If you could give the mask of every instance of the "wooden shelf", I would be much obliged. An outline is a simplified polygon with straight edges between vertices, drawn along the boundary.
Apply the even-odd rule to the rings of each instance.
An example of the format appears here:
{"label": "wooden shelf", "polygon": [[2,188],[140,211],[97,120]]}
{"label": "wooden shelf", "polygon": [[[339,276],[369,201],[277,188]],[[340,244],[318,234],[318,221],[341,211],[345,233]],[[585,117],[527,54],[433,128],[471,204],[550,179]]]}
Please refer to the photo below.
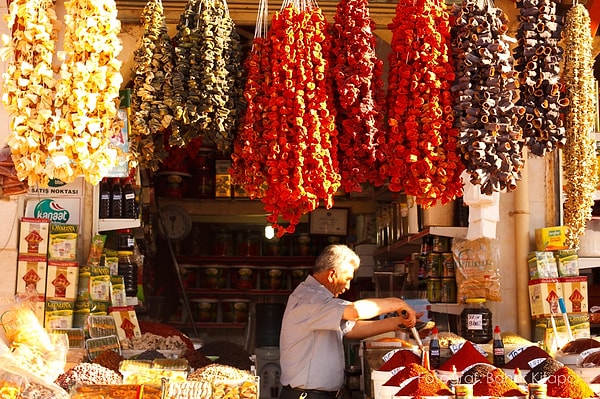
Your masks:
{"label": "wooden shelf", "polygon": [[259,267],[264,266],[274,266],[272,265],[289,267],[300,266],[312,266],[317,258],[313,256],[290,256],[286,257],[276,256],[193,256],[178,256],[177,259],[180,267],[200,266],[213,264],[228,265],[250,265]]}
{"label": "wooden shelf", "polygon": [[192,297],[207,296],[226,296],[232,298],[236,297],[253,296],[266,296],[283,295],[287,296],[293,291],[285,289],[278,290],[266,289],[260,289],[242,290],[226,288],[222,289],[214,289],[192,288],[186,288],[185,292],[188,296]]}
{"label": "wooden shelf", "polygon": [[420,246],[424,237],[429,235],[433,235],[456,238],[466,237],[467,227],[451,227],[431,226],[418,233],[407,236],[387,246],[375,249],[373,256],[381,258],[390,258],[406,254],[411,251],[411,247]]}

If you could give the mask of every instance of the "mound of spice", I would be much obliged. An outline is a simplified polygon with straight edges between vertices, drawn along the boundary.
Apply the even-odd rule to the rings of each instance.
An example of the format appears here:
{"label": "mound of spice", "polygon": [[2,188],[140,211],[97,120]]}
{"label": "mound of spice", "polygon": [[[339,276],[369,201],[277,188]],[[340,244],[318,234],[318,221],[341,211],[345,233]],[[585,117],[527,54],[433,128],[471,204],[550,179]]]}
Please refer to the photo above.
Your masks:
{"label": "mound of spice", "polygon": [[413,363],[420,364],[421,360],[420,356],[408,349],[400,349],[393,354],[377,371],[391,371],[397,368],[401,367],[405,367],[409,364]]}
{"label": "mound of spice", "polygon": [[513,369],[518,368],[522,370],[528,370],[532,369],[532,364],[538,364],[540,359],[546,359],[550,357],[548,353],[539,347],[534,345],[535,346],[529,346],[524,349],[520,352],[513,358],[509,362],[505,364],[504,368],[509,369]]}
{"label": "mound of spice", "polygon": [[394,375],[387,381],[382,385],[387,386],[399,386],[405,381],[414,377],[431,376],[437,378],[433,372],[420,365],[421,364],[413,363],[409,364]]}
{"label": "mound of spice", "polygon": [[489,373],[495,369],[494,365],[482,363],[480,364],[476,364],[465,369],[462,373],[460,380],[460,384],[474,384],[484,377]]}
{"label": "mound of spice", "polygon": [[580,399],[596,397],[595,393],[583,379],[572,370],[565,366],[564,366],[559,369],[546,380],[547,390],[547,395],[552,397],[576,399]]}
{"label": "mound of spice", "polygon": [[491,364],[489,360],[477,349],[473,343],[469,341],[465,341],[461,348],[456,353],[440,366],[439,370],[446,371],[452,371],[452,366],[455,366],[458,371],[462,371],[473,364],[482,363]]}
{"label": "mound of spice", "polygon": [[533,367],[529,373],[525,377],[525,381],[528,383],[535,383],[540,381],[543,379],[552,375],[562,367],[564,366],[564,364],[550,357]]}
{"label": "mound of spice", "polygon": [[490,372],[473,385],[473,395],[478,396],[507,397],[508,396],[522,396],[526,395],[514,381],[505,373],[500,369],[496,368]]}
{"label": "mound of spice", "polygon": [[446,396],[453,395],[453,393],[445,383],[434,374],[427,374],[416,377],[414,377],[403,386],[394,396],[411,396],[415,397],[426,396]]}

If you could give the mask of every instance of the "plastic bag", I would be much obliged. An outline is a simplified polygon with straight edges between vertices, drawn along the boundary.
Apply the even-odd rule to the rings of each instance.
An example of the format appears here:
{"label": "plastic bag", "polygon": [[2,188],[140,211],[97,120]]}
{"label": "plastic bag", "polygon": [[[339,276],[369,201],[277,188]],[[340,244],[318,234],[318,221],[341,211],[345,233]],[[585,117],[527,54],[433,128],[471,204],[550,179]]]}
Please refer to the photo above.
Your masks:
{"label": "plastic bag", "polygon": [[45,381],[32,373],[28,370],[16,365],[9,359],[4,358],[0,362],[0,391],[3,399],[69,399],[69,394],[56,384]]}
{"label": "plastic bag", "polygon": [[490,301],[502,301],[499,270],[498,266],[499,262],[499,243],[497,239],[482,238],[474,240],[459,239],[455,238],[452,246],[452,250],[456,268],[457,297],[458,303],[464,303],[467,298],[484,298]]}

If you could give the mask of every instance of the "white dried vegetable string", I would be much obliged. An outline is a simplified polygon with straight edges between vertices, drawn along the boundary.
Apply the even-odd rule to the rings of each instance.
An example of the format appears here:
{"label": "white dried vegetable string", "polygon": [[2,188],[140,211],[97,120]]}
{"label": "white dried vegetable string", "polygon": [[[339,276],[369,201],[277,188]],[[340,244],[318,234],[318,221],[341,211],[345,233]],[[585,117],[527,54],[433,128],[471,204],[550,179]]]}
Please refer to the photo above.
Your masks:
{"label": "white dried vegetable string", "polygon": [[2,75],[3,81],[3,89],[2,102],[10,117],[10,130],[7,142],[10,147],[17,175],[20,180],[27,180],[30,186],[47,183],[48,177],[45,167],[48,150],[47,146],[51,140],[49,120],[53,113],[54,89],[56,82],[52,68],[52,59],[55,46],[54,42],[57,32],[57,19],[53,2],[46,0],[29,1],[25,0],[15,0],[10,3],[9,12],[5,17],[11,35],[2,35],[3,48],[0,55],[3,60],[9,60],[6,70]]}
{"label": "white dried vegetable string", "polygon": [[567,232],[567,242],[571,248],[577,249],[579,245],[579,239],[584,233],[587,221],[591,219],[591,211],[594,201],[593,196],[596,189],[597,177],[597,170],[595,150],[595,141],[593,137],[596,111],[595,84],[593,74],[592,39],[590,28],[590,18],[587,10],[582,4],[576,4],[567,13],[565,18],[564,35],[565,58],[564,77],[566,92],[566,96],[570,101],[570,105],[567,110],[565,123],[566,131],[566,142],[563,167],[565,182],[564,225],[568,227]]}

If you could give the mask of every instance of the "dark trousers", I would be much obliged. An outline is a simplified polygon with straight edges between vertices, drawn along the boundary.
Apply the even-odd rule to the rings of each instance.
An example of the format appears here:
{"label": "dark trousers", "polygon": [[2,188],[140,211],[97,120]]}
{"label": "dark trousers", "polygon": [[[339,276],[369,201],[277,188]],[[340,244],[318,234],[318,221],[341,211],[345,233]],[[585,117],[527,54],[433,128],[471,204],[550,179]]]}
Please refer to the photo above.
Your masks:
{"label": "dark trousers", "polygon": [[289,386],[283,386],[279,399],[336,399],[338,396],[338,392],[333,391],[331,392],[326,391],[308,390],[298,389],[292,388],[288,385]]}

